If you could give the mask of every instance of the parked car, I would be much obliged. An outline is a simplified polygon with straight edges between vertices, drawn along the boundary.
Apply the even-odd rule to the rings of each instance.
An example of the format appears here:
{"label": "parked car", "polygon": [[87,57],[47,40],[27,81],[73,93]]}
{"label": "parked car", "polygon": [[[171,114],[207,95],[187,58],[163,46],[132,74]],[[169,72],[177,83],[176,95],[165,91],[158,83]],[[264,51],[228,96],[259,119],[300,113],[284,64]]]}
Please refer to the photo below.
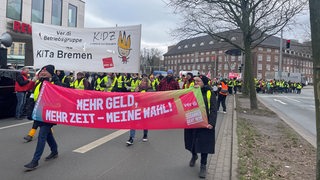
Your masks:
{"label": "parked car", "polygon": [[15,85],[15,81],[17,76],[20,72],[19,70],[7,69],[0,69],[0,118],[14,117],[15,113],[16,105],[16,97],[14,89]]}

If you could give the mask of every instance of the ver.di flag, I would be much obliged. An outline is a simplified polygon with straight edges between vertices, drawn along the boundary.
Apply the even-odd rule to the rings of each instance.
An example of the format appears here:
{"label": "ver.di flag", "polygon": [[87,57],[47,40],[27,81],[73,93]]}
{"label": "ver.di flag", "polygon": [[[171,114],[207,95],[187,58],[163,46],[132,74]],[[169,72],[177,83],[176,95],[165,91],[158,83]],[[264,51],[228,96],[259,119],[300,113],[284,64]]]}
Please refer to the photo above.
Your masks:
{"label": "ver.di flag", "polygon": [[208,123],[204,102],[200,88],[194,88],[171,91],[149,92],[142,93],[142,92],[125,93],[109,92],[100,92],[96,91],[71,89],[58,86],[50,83],[44,82],[32,115],[34,120],[50,123],[92,128],[125,129],[167,129],[190,128],[197,128],[206,127]]}

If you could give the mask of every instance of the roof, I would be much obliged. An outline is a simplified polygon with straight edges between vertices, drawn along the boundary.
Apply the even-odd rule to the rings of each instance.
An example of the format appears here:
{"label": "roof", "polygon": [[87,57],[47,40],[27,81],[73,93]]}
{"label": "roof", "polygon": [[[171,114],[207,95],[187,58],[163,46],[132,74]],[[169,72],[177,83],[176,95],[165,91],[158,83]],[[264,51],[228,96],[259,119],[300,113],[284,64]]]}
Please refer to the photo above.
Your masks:
{"label": "roof", "polygon": [[[213,38],[209,35],[204,35],[206,36],[201,36],[183,40],[174,46],[168,48],[168,52],[163,55],[166,56],[180,54],[184,54],[196,52],[200,52],[217,50],[230,49],[234,49],[235,47],[228,43],[220,39]],[[217,34],[223,37],[227,37],[227,38],[232,40],[236,44],[241,46],[242,38],[242,33],[238,30],[232,30],[219,33]],[[273,48],[280,48],[280,38],[275,36],[270,36],[257,46],[261,46]],[[296,41],[291,41],[291,45],[290,49],[297,52],[310,53],[312,49],[307,44],[303,44]],[[282,45],[284,49],[286,45],[286,39],[282,39]]]}

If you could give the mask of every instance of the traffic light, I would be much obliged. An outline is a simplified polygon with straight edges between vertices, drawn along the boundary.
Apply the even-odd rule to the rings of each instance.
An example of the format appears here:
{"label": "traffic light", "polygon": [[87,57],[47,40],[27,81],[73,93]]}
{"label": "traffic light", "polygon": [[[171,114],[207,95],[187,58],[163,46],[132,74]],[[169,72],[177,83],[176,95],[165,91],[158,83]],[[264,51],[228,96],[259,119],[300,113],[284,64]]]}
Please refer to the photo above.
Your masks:
{"label": "traffic light", "polygon": [[241,72],[242,66],[239,66],[238,69],[241,74]]}
{"label": "traffic light", "polygon": [[286,48],[289,49],[290,49],[290,42],[292,41],[288,40],[286,42]]}

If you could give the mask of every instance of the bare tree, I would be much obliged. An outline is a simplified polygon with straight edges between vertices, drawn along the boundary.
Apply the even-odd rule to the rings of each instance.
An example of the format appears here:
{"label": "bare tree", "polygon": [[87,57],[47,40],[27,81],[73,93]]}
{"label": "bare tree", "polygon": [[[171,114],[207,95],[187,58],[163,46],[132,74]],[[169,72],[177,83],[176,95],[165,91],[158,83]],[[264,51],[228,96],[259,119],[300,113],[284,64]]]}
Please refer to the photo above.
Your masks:
{"label": "bare tree", "polygon": [[144,48],[142,51],[141,56],[141,63],[144,69],[144,73],[152,73],[155,69],[155,67],[158,67],[160,62],[160,58],[162,53],[161,52],[159,49],[155,48],[148,49]]}
{"label": "bare tree", "polygon": [[[184,20],[177,30],[179,36],[184,38],[206,34],[210,35],[214,39],[222,39],[226,42],[239,49],[245,54],[244,73],[244,86],[243,93],[250,96],[250,105],[251,109],[257,109],[257,98],[254,84],[253,67],[251,51],[253,49],[262,42],[269,37],[276,34],[287,25],[289,25],[293,17],[300,12],[306,4],[306,0],[169,0],[169,6],[173,7],[176,13],[178,13],[184,17]],[[233,42],[229,33],[220,33],[227,31],[234,30],[237,29],[241,35],[242,41],[238,43]]]}
{"label": "bare tree", "polygon": [[319,52],[320,44],[320,10],[319,12],[320,6],[320,1],[318,0],[309,0],[310,16],[311,35],[312,47],[313,68],[314,82],[314,89],[315,105],[316,119],[317,141],[317,162],[316,179],[319,180],[320,178],[320,50]]}

